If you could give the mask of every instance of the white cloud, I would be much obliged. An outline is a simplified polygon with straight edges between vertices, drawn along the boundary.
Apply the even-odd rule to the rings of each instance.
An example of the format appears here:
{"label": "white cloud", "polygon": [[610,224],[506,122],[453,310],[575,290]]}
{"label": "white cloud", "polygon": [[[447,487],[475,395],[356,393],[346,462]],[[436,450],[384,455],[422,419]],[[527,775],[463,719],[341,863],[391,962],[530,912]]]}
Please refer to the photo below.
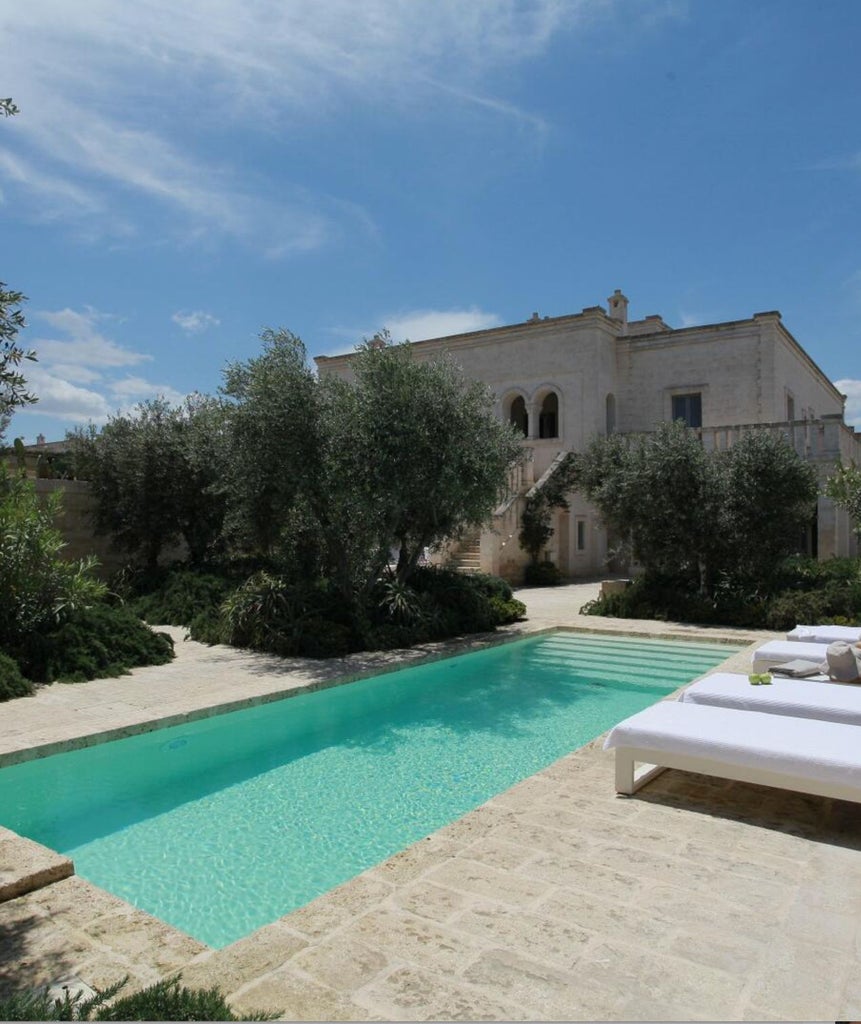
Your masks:
{"label": "white cloud", "polygon": [[216,317],[208,312],[198,310],[188,313],[181,311],[172,314],[171,320],[177,324],[186,332],[191,334],[200,333],[212,327],[216,327],[220,324],[220,320]]}
{"label": "white cloud", "polygon": [[56,418],[65,424],[91,422],[100,425],[116,412],[127,412],[138,402],[161,395],[174,404],[182,401],[185,396],[169,385],[159,384],[128,373],[129,368],[152,360],[152,356],[124,347],[104,334],[103,325],[117,322],[117,318],[90,308],[81,311],[67,308],[56,311],[41,311],[34,314],[34,319],[48,325],[55,333],[50,336],[36,336],[31,343],[38,361],[26,367],[28,384],[39,400],[35,405],[20,410],[21,414]]}
{"label": "white cloud", "polygon": [[383,320],[384,325],[390,332],[395,341],[409,340],[416,341],[481,330],[498,326],[503,322],[497,315],[473,307],[465,310],[423,310],[409,311],[387,316]]}
{"label": "white cloud", "polygon": [[95,391],[84,388],[38,364],[34,364],[31,369],[28,365],[27,378],[29,387],[38,397],[38,401],[35,405],[23,407],[17,414],[55,417],[67,423],[104,423],[113,409],[103,395]]}
{"label": "white cloud", "polygon": [[[188,242],[228,236],[273,257],[321,248],[344,231],[368,230],[368,213],[340,199],[303,189],[286,177],[276,182],[256,177],[235,139],[225,148],[224,133],[296,131],[363,101],[396,113],[438,112],[441,103],[480,112],[483,117],[532,131],[548,127],[541,113],[523,109],[504,94],[511,67],[540,57],[560,33],[578,31],[615,11],[618,0],[413,0],[290,0],[197,0],[118,3],[114,0],[89,0],[70,13],[68,0],[29,0],[3,21],[5,79],[13,83],[21,115],[3,124],[10,146],[0,161],[0,178],[38,202],[41,212],[86,222],[90,232],[128,237],[142,225]],[[638,19],[664,7],[664,0],[647,0],[638,7]],[[147,201],[146,211],[127,212],[129,195]],[[221,142],[218,158],[200,156],[213,139]]]}
{"label": "white cloud", "polygon": [[181,403],[186,396],[168,384],[157,384],[140,377],[131,376],[113,381],[109,384],[109,390],[115,398],[125,404],[133,404],[160,396],[173,405]]}
{"label": "white cloud", "polygon": [[124,348],[106,337],[95,328],[100,321],[110,318],[91,309],[82,313],[67,308],[56,312],[41,311],[35,314],[39,320],[43,320],[56,329],[71,336],[71,340],[40,337],[36,337],[32,344],[40,360],[47,363],[58,363],[82,367],[84,373],[98,372],[104,368],[134,365],[152,359],[152,356]]}
{"label": "white cloud", "polygon": [[472,307],[468,309],[442,310],[423,310],[405,311],[381,317],[379,321],[381,327],[369,329],[339,327],[330,329],[330,333],[344,340],[336,346],[328,349],[325,354],[332,356],[352,352],[361,341],[371,337],[383,328],[389,330],[393,342],[398,343],[407,340],[413,342],[491,328],[502,325],[499,315]]}
{"label": "white cloud", "polygon": [[861,380],[847,379],[841,379],[834,382],[835,386],[842,394],[846,395],[845,414],[845,421],[856,429],[861,431]]}

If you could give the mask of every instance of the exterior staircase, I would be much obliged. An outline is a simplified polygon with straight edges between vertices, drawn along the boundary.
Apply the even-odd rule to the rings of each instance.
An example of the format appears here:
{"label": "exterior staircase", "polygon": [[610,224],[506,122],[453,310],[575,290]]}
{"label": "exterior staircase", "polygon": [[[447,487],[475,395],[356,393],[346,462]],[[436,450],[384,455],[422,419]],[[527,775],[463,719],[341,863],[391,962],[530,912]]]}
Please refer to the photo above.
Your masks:
{"label": "exterior staircase", "polygon": [[467,573],[476,573],[481,571],[480,547],[481,537],[479,530],[465,536],[457,548],[449,557],[446,563],[448,567]]}

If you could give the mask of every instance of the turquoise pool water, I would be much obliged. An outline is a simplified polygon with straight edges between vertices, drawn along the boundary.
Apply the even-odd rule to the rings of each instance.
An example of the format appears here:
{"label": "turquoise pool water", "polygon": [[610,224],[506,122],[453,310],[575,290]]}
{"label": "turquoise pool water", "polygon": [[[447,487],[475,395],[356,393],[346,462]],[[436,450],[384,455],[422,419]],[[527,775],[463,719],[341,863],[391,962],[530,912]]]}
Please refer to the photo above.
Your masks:
{"label": "turquoise pool water", "polygon": [[296,908],[450,822],[722,661],[738,648],[559,633],[521,641],[231,713],[0,769],[0,823],[74,858],[76,873],[214,947],[222,947]]}

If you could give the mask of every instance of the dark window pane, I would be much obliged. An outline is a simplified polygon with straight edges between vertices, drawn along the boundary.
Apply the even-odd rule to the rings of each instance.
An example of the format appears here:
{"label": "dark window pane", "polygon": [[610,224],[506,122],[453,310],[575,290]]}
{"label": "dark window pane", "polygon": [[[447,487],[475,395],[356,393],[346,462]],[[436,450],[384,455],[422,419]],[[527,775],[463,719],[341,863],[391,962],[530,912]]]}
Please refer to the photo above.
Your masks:
{"label": "dark window pane", "polygon": [[672,395],[672,417],[673,421],[681,419],[690,427],[697,428],[702,427],[702,406],[700,393]]}

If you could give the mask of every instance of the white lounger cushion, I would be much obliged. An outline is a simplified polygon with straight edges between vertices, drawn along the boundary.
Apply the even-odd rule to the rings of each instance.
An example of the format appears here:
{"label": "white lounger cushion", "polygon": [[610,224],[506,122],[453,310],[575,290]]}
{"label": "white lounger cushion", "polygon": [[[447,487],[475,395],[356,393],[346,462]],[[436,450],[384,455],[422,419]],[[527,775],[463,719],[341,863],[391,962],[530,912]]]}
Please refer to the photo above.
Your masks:
{"label": "white lounger cushion", "polygon": [[830,644],[835,641],[844,641],[850,643],[861,641],[861,627],[853,626],[825,625],[798,625],[786,635],[786,640],[794,642],[805,642]]}
{"label": "white lounger cushion", "polygon": [[861,737],[857,726],[811,719],[723,708],[687,702],[664,700],[627,719],[612,729],[605,742],[605,748],[616,748],[616,790],[630,794],[656,773],[652,771],[635,780],[634,763],[666,767],[861,802]]}
{"label": "white lounger cushion", "polygon": [[[774,677],[771,685],[751,686],[747,676],[727,673],[716,673],[691,684],[682,694],[679,700],[692,703],[773,714],[840,722],[857,726],[861,725],[861,686],[821,681],[797,680]],[[861,733],[858,734],[858,747],[861,752]]]}
{"label": "white lounger cushion", "polygon": [[767,670],[769,666],[780,664],[799,659],[823,664],[826,660],[828,643],[814,643],[780,640],[766,642],[755,650],[752,657],[753,669],[758,672]]}

